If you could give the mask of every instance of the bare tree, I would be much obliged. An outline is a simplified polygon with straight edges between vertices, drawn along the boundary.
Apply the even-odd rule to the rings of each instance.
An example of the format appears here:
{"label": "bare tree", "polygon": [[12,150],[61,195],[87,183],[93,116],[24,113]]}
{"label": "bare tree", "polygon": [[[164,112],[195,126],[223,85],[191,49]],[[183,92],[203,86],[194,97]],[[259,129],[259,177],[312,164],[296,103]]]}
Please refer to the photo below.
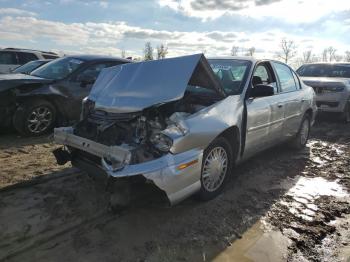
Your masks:
{"label": "bare tree", "polygon": [[161,46],[157,46],[157,59],[164,59],[166,56],[168,52],[168,47],[163,44],[159,45]]}
{"label": "bare tree", "polygon": [[346,51],[345,53],[344,60],[346,62],[350,62],[350,51]]}
{"label": "bare tree", "polygon": [[293,40],[288,40],[284,38],[283,38],[280,43],[280,45],[281,51],[277,52],[277,58],[281,59],[282,60],[286,63],[288,63],[296,54],[296,46]]}
{"label": "bare tree", "polygon": [[328,49],[324,49],[322,53],[322,61],[324,62],[328,62]]}
{"label": "bare tree", "polygon": [[333,62],[331,61],[336,60],[336,49],[334,47],[330,46],[329,48],[328,46],[328,50],[327,48],[328,52],[329,62]]}
{"label": "bare tree", "polygon": [[308,50],[304,52],[303,51],[303,56],[302,60],[305,65],[305,63],[309,63],[313,62],[313,59],[312,50]]}
{"label": "bare tree", "polygon": [[154,59],[153,54],[153,48],[150,42],[146,42],[145,45],[145,47],[143,51],[144,51],[144,59],[145,61],[152,60]]}
{"label": "bare tree", "polygon": [[231,51],[231,56],[238,56],[239,47],[237,46],[232,46]]}
{"label": "bare tree", "polygon": [[253,57],[255,53],[256,50],[255,47],[251,47],[247,49],[246,56],[250,56]]}
{"label": "bare tree", "polygon": [[121,51],[121,58],[126,58],[126,52],[123,48]]}

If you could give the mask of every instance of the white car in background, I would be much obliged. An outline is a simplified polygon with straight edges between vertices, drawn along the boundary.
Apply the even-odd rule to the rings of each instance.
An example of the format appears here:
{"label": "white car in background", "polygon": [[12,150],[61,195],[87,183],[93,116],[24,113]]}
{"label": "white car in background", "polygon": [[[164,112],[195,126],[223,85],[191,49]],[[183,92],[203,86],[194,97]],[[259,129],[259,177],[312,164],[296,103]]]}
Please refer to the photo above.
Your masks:
{"label": "white car in background", "polygon": [[10,48],[6,48],[4,49],[0,49],[0,74],[4,74],[11,73],[12,70],[31,61],[37,60],[41,60],[50,59],[50,60],[55,59],[61,57],[57,54],[52,52],[47,52],[35,50],[25,49]]}
{"label": "white car in background", "polygon": [[316,103],[320,112],[329,112],[338,113],[345,122],[350,122],[350,63],[312,63],[301,66],[297,71],[304,83],[314,88],[316,95]]}

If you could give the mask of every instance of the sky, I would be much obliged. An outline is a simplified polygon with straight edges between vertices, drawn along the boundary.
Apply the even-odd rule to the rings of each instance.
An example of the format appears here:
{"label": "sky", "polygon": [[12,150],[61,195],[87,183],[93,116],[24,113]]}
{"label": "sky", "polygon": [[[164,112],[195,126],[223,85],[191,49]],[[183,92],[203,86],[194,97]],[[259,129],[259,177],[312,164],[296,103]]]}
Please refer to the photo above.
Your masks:
{"label": "sky", "polygon": [[294,40],[300,56],[304,51],[311,50],[316,54],[320,54],[322,50],[330,46],[335,47],[339,55],[350,49],[350,0],[184,0],[136,0],[132,1],[110,0],[97,1],[89,0],[0,0],[0,47],[18,47],[54,51],[67,54],[82,53],[104,54],[118,56],[125,50],[127,56],[137,57],[142,55],[145,42],[151,42],[154,48],[162,43],[168,46],[168,57],[197,53],[204,53],[208,56],[221,56],[230,55],[231,46],[238,46],[241,54],[251,47],[255,47],[257,58],[274,58],[282,38]]}

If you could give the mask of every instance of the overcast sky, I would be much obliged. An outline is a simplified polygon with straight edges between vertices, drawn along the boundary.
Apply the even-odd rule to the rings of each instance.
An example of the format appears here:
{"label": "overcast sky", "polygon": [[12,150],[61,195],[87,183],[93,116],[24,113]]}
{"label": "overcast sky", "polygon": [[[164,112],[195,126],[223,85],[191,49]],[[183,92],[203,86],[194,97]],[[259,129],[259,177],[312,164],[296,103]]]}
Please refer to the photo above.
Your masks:
{"label": "overcast sky", "polygon": [[120,56],[122,49],[126,50],[127,55],[134,56],[141,55],[145,42],[149,41],[155,46],[163,43],[168,45],[170,56],[204,52],[209,56],[218,55],[229,55],[233,45],[246,49],[254,46],[257,51],[256,57],[272,57],[282,37],[295,40],[300,52],[310,49],[319,54],[327,46],[335,46],[339,55],[350,49],[350,0],[190,0],[131,0],[127,1],[61,0],[0,0],[0,47],[17,47],[59,51],[71,53],[96,53]]}

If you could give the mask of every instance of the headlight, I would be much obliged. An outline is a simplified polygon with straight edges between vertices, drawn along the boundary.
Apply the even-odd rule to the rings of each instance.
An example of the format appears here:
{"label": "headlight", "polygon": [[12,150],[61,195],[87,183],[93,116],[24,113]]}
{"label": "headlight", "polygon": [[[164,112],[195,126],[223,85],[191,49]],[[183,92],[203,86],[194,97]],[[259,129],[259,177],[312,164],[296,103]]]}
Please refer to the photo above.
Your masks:
{"label": "headlight", "polygon": [[163,152],[168,152],[170,149],[173,143],[172,139],[169,137],[161,133],[156,133],[158,134],[153,134],[150,138],[151,143],[159,150]]}

